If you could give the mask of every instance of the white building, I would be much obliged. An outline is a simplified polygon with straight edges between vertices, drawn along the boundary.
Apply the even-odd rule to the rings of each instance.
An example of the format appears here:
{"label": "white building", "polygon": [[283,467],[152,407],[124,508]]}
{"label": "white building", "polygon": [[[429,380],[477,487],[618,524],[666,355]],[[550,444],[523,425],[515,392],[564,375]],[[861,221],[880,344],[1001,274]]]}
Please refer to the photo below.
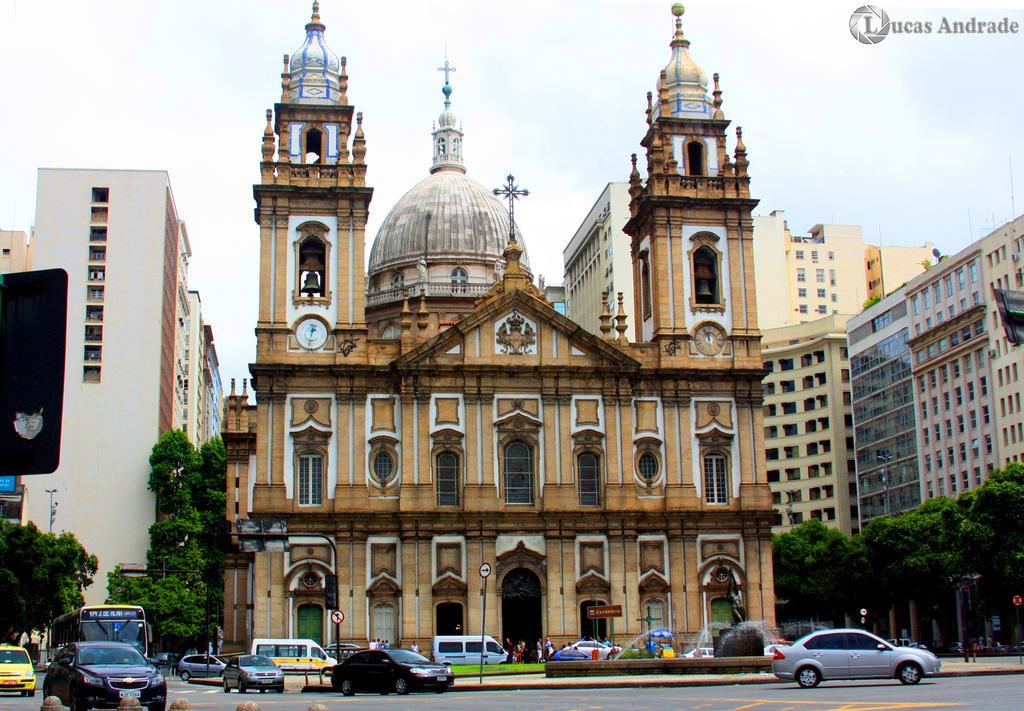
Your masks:
{"label": "white building", "polygon": [[89,551],[100,558],[94,584],[84,592],[88,604],[105,600],[107,574],[121,562],[145,562],[149,528],[155,517],[155,496],[147,487],[150,451],[161,434],[175,425],[175,377],[180,299],[186,295],[183,264],[187,246],[166,171],[39,169],[32,263],[36,269],[63,268],[68,272],[67,351],[60,467],[54,474],[25,477],[27,518],[45,531],[49,523],[47,489],[53,489],[57,508],[53,529],[72,531]]}
{"label": "white building", "polygon": [[18,231],[0,230],[0,274],[23,272],[31,269],[31,246],[26,232]]}
{"label": "white building", "polygon": [[628,185],[624,183],[609,183],[603,191],[563,252],[566,315],[596,335],[600,335],[599,318],[602,308],[602,293],[607,293],[613,315],[617,311],[616,295],[619,291],[625,296],[623,305],[628,324],[633,324],[633,270],[630,249],[630,237],[623,232],[623,226],[630,219]]}
{"label": "white building", "polygon": [[220,412],[223,397],[212,328],[203,321],[201,296],[198,291],[188,290],[187,309],[182,330],[184,355],[182,361],[184,376],[183,420],[180,426],[186,433],[193,445],[199,447],[219,433]]}

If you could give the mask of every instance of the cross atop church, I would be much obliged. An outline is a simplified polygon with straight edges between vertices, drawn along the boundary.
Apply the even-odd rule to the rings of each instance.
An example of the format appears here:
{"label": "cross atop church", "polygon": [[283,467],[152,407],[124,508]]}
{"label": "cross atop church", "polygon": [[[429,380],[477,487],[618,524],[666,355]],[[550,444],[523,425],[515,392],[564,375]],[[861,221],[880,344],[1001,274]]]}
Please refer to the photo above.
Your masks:
{"label": "cross atop church", "polygon": [[449,76],[451,72],[455,72],[456,68],[450,64],[446,57],[445,61],[444,66],[438,67],[438,71],[444,72],[445,78],[445,84],[449,84]]}
{"label": "cross atop church", "polygon": [[506,179],[506,185],[492,190],[493,194],[507,199],[509,208],[509,238],[510,242],[516,242],[514,220],[514,204],[515,200],[529,195],[529,190],[520,188],[515,184],[513,175],[509,174]]}

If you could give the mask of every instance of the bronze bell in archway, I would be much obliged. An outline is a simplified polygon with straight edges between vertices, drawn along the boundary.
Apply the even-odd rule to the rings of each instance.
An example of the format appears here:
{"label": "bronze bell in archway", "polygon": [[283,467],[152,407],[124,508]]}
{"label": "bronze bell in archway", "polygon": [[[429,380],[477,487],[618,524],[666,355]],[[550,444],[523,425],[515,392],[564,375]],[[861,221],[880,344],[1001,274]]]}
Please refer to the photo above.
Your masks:
{"label": "bronze bell in archway", "polygon": [[313,270],[307,270],[305,274],[300,292],[302,295],[315,296],[322,295],[323,291],[321,285],[319,273]]}
{"label": "bronze bell in archway", "polygon": [[695,265],[696,297],[700,300],[712,300],[714,296],[712,285],[714,278],[714,272],[710,265],[704,262],[700,262]]}

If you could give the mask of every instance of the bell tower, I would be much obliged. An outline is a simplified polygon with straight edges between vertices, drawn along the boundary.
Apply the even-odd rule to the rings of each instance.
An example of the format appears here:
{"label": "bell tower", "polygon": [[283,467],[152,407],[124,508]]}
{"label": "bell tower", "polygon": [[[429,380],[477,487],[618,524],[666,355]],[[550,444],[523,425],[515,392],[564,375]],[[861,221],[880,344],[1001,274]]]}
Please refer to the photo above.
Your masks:
{"label": "bell tower", "polygon": [[739,127],[732,159],[727,151],[727,127],[718,75],[714,75],[710,98],[706,73],[693,61],[682,27],[683,5],[677,4],[671,9],[676,19],[669,64],[660,72],[656,94],[647,93],[647,132],[641,143],[647,160],[640,169],[634,153],[629,183],[631,218],[623,229],[630,235],[634,275],[635,339],[657,343],[663,361],[719,359],[735,364],[746,357],[760,359],[753,278],[752,210],[758,202],[750,197],[747,155]]}
{"label": "bell tower", "polygon": [[313,355],[324,361],[343,359],[364,361],[366,352],[364,232],[373,189],[366,186],[366,147],[361,117],[348,102],[346,58],[335,55],[324,41],[325,27],[319,16],[318,2],[314,2],[311,19],[305,26],[305,41],[292,55],[284,55],[280,100],[266,115],[259,183],[254,185],[255,219],[260,227],[260,293],[257,332],[257,361],[288,361]]}

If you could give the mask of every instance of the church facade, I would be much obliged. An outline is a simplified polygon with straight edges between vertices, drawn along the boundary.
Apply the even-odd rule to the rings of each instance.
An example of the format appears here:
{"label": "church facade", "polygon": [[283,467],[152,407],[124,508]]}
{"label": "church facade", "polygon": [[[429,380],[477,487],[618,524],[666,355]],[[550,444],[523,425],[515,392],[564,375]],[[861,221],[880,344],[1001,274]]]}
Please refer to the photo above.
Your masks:
{"label": "church facade", "polygon": [[[260,181],[254,188],[261,249],[257,354],[251,366],[253,405],[245,382],[227,398],[223,434],[228,450],[228,519],[286,520],[288,550],[230,553],[225,569],[224,650],[244,648],[253,637],[311,637],[326,642],[381,640],[426,648],[435,634],[479,634],[482,630],[498,639],[573,641],[588,633],[627,638],[661,626],[683,636],[730,625],[738,618],[774,620],[770,530],[775,520],[764,465],[760,340],[756,320],[748,162],[739,129],[731,154],[717,76],[709,97],[707,76],[691,59],[678,12],[669,60],[648,100],[640,163],[634,154],[629,188],[635,293],[607,299],[598,337],[558,313],[532,283],[526,241],[496,197],[465,174],[463,132],[451,106],[452,87],[445,75],[444,106],[431,135],[435,151],[429,173],[390,210],[373,242],[366,273],[365,229],[373,191],[366,183],[367,146],[360,113],[348,102],[346,61],[330,52],[316,5],[301,49],[285,58],[280,101],[266,115]],[[323,594],[330,575],[336,575],[343,622],[333,625]],[[620,605],[622,617],[594,623],[585,612],[593,605]],[[636,323],[629,324],[621,308],[624,298],[634,299]],[[478,570],[485,562],[492,569],[485,590]]]}

